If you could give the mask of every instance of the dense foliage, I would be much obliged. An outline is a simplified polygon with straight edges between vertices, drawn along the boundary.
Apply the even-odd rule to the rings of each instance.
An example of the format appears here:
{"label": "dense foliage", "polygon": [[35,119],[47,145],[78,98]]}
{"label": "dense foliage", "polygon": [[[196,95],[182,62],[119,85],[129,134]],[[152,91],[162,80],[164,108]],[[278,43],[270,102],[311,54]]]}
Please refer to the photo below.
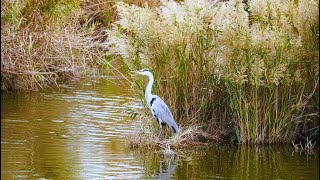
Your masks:
{"label": "dense foliage", "polygon": [[[142,7],[121,2],[117,3],[119,20],[114,23],[112,29],[107,31],[108,38],[105,44],[111,54],[120,56],[128,69],[135,70],[144,67],[150,68],[155,76],[155,93],[161,95],[171,108],[178,123],[186,125],[199,124],[203,126],[205,131],[213,134],[219,132],[223,137],[243,143],[266,143],[289,142],[295,138],[301,138],[305,137],[318,138],[319,126],[319,107],[318,103],[319,95],[319,50],[319,2],[314,0],[252,0],[245,3],[238,0],[223,1],[189,0],[178,2],[170,0],[164,2],[157,8]],[[142,93],[144,85],[137,81],[137,87]]]}

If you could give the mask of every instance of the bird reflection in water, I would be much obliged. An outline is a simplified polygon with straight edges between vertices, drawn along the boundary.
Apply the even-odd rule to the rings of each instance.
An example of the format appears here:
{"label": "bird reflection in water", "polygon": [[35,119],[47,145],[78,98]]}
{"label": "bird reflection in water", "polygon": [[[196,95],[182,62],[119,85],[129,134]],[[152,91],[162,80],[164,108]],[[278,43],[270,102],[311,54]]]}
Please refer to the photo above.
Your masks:
{"label": "bird reflection in water", "polygon": [[164,153],[160,155],[159,170],[154,174],[154,178],[152,179],[172,179],[173,177],[173,175],[177,166],[177,161],[178,157],[175,153],[167,154],[169,153]]}

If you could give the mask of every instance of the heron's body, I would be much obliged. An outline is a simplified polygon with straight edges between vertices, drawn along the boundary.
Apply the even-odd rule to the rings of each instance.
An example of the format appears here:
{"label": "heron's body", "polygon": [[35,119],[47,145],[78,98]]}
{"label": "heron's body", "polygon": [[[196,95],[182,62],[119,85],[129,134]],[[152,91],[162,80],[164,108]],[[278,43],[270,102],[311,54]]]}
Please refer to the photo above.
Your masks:
{"label": "heron's body", "polygon": [[160,126],[160,132],[159,136],[161,135],[162,125],[167,125],[171,128],[174,133],[179,132],[179,129],[168,106],[165,103],[159,96],[155,95],[152,94],[151,91],[154,80],[152,73],[147,69],[143,69],[137,72],[139,73],[139,74],[148,76],[149,77],[149,81],[145,92],[145,98],[149,108],[151,111],[154,118],[156,119]]}
{"label": "heron's body", "polygon": [[174,133],[178,132],[178,127],[174,120],[173,116],[170,111],[168,107],[160,97],[155,95],[152,95],[151,101],[149,102],[150,106],[150,109],[154,118],[156,119],[160,126],[164,125],[168,125],[172,130]]}

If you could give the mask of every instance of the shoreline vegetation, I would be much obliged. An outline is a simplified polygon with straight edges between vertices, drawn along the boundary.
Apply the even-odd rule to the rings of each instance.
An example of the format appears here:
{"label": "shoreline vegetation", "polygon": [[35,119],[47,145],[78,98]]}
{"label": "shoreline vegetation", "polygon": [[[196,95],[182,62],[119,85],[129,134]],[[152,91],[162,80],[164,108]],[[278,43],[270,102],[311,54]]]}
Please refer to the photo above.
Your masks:
{"label": "shoreline vegetation", "polygon": [[[180,134],[173,136],[164,128],[164,140],[160,141],[157,137],[159,129],[145,105],[145,110],[132,110],[137,124],[136,131],[129,138],[130,146],[135,147],[145,146],[152,147],[184,147],[222,142],[245,144],[263,144],[292,143],[296,149],[309,149],[319,142],[319,2],[315,0],[260,0],[242,1],[238,0],[222,1],[191,0],[181,1],[124,1],[80,0],[56,1],[46,0],[10,1],[6,0],[1,2],[2,6],[1,21],[1,91],[20,90],[36,90],[63,80],[78,79],[82,77],[91,77],[108,70],[113,62],[120,65],[125,72],[149,67],[155,77],[153,93],[161,96],[171,109],[178,124],[182,130]],[[134,78],[133,85],[136,95],[144,105],[144,90],[147,83],[144,79]],[[302,146],[301,141],[306,143],[306,147]]]}
{"label": "shoreline vegetation", "polygon": [[84,19],[83,24],[80,23],[81,15],[78,10],[79,8],[79,1],[75,0],[61,1],[42,0],[13,1],[5,0],[1,2],[1,91],[28,90],[36,90],[53,84],[57,84],[57,81],[71,79],[77,79],[83,74],[90,73],[94,74],[95,68],[90,68],[100,63],[98,59],[101,59],[101,53],[97,51],[94,43],[92,43],[92,31],[93,25]]}
{"label": "shoreline vegetation", "polygon": [[115,2],[110,1],[96,0],[29,0],[25,1],[19,0],[5,0],[1,2],[1,91],[36,91],[45,87],[56,86],[65,81],[77,81],[82,78],[99,76],[99,74],[107,73],[111,64],[110,60],[105,55],[106,49],[100,44],[107,37],[103,30],[109,26],[111,22],[115,21],[116,16],[114,6]]}
{"label": "shoreline vegetation", "polygon": [[[178,125],[186,127],[199,127],[206,134],[225,140],[242,144],[265,144],[288,143],[309,139],[318,140],[319,126],[319,66],[319,17],[319,1],[302,0],[296,1],[263,0],[241,1],[237,0],[223,1],[188,0],[180,2],[168,1],[161,1],[161,5],[156,8],[132,5],[119,1],[116,6],[119,18],[107,32],[108,37],[105,43],[109,49],[108,53],[121,58],[129,71],[144,68],[150,68],[155,78],[153,93],[161,96],[171,109]],[[132,142],[139,146],[153,141],[157,144],[154,136],[144,137],[150,127],[152,132],[157,132],[159,127],[148,126],[141,126],[132,138]],[[143,101],[146,82],[136,78],[134,89],[139,91],[138,97]],[[146,112],[148,119],[152,122],[152,117]],[[194,134],[198,134],[198,128],[193,129]],[[177,138],[185,139],[184,134]],[[173,136],[169,141],[178,139]]]}

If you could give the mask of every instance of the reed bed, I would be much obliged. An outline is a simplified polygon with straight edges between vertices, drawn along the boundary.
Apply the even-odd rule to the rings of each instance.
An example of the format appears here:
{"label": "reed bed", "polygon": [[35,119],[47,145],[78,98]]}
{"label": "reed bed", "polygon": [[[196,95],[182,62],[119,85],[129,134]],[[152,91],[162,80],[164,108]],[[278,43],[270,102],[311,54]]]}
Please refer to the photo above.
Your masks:
{"label": "reed bed", "polygon": [[171,147],[175,149],[190,147],[194,147],[196,146],[200,147],[208,143],[218,142],[222,142],[218,135],[214,135],[203,131],[203,129],[199,126],[194,125],[182,127],[180,127],[180,133],[172,134],[169,129],[163,128],[161,137],[158,136],[159,132],[159,127],[153,125],[149,118],[142,118],[141,115],[135,130],[132,134],[128,136],[129,144],[130,147],[139,147],[158,148],[165,149],[167,154],[170,154],[170,149]]}
{"label": "reed bed", "polygon": [[105,66],[104,57],[105,49],[99,45],[99,40],[103,39],[103,34],[96,33],[98,28],[102,24],[100,16],[93,15],[88,11],[96,9],[86,9],[80,7],[88,1],[76,0],[59,1],[41,0],[29,0],[25,1],[15,0],[11,1],[5,0],[0,2],[2,6],[1,18],[1,90],[9,91],[12,90],[37,90],[51,84],[57,84],[61,81],[66,80],[77,80],[83,77],[93,77],[99,74]]}
{"label": "reed bed", "polygon": [[[128,70],[136,70],[145,67],[150,68],[156,78],[152,93],[160,95],[170,107],[178,124],[187,127],[202,127],[200,131],[215,135],[219,132],[219,138],[242,143],[264,144],[279,143],[287,143],[296,138],[307,138],[318,139],[319,127],[319,93],[319,21],[318,17],[319,9],[319,2],[314,0],[288,0],[284,1],[272,0],[255,0],[242,2],[238,0],[222,1],[188,0],[179,2],[171,1],[162,1],[158,8],[153,8],[118,2],[116,6],[119,18],[107,32],[108,37],[104,44],[109,50],[108,54],[120,57]],[[136,80],[134,88],[138,91],[137,96],[143,100],[143,93],[146,81]],[[146,140],[137,140],[141,142]]]}

